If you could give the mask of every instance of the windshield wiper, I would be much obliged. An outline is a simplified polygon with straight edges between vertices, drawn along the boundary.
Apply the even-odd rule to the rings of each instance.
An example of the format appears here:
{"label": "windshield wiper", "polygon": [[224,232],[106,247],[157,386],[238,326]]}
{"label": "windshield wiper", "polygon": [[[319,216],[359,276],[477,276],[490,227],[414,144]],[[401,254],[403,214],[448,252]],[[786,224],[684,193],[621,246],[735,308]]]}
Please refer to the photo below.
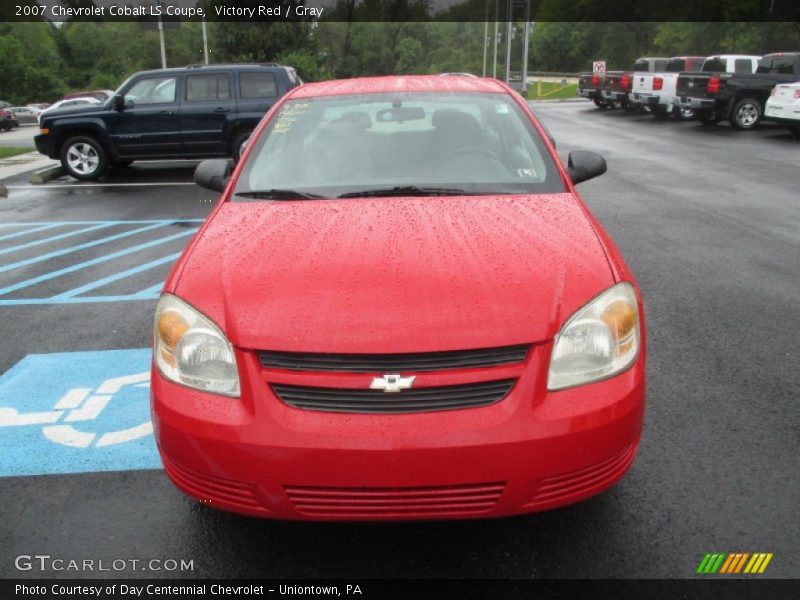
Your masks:
{"label": "windshield wiper", "polygon": [[389,188],[377,188],[345,193],[338,196],[338,198],[380,197],[397,196],[449,196],[476,195],[466,190],[457,188],[430,187],[410,186],[396,186]]}
{"label": "windshield wiper", "polygon": [[289,189],[272,189],[268,190],[258,190],[235,193],[236,196],[260,199],[292,200],[299,199],[314,199],[323,198],[323,196],[298,191]]}

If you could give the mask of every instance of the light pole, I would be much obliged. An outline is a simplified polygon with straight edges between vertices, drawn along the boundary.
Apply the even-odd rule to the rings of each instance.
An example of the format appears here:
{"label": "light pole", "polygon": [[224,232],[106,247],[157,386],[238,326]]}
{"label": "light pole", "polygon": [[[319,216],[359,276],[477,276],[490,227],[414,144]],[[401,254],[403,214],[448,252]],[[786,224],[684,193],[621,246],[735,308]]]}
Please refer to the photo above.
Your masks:
{"label": "light pole", "polygon": [[506,84],[508,84],[510,80],[511,54],[511,50],[513,26],[512,16],[513,10],[513,0],[508,0],[507,26],[506,41],[505,77]]}
{"label": "light pole", "polygon": [[522,90],[527,90],[527,85],[528,60],[529,52],[530,22],[530,8],[531,0],[526,0],[524,22],[523,58],[522,67]]}
{"label": "light pole", "polygon": [[208,51],[207,36],[207,24],[204,18],[201,22],[201,27],[203,43],[204,65],[209,65]]}
{"label": "light pole", "polygon": [[498,11],[499,13],[498,4],[499,0],[495,0],[495,12],[494,25],[493,48],[493,60],[492,77],[495,78],[497,77],[497,57],[498,35],[498,17],[499,19]]}
{"label": "light pole", "polygon": [[160,42],[160,49],[161,57],[162,69],[167,69],[165,46],[165,41],[164,37],[163,24],[161,14],[162,0],[159,0],[158,3],[159,8],[158,23],[158,27]]}

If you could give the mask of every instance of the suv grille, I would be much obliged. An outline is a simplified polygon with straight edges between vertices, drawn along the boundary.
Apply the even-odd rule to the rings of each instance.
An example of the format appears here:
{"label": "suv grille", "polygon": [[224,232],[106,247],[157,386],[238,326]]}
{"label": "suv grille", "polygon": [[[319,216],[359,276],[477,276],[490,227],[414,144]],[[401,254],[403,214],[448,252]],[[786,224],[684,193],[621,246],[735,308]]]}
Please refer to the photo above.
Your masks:
{"label": "suv grille", "polygon": [[523,362],[530,346],[526,344],[483,349],[401,354],[335,354],[267,351],[258,352],[262,367],[306,371],[365,372],[406,372],[433,371],[466,368],[478,368],[519,363]]}
{"label": "suv grille", "polygon": [[495,403],[505,397],[514,385],[515,379],[502,380],[449,386],[421,388],[392,393],[369,390],[296,386],[280,384],[272,384],[272,389],[282,401],[296,408],[332,412],[373,413],[401,413],[422,412],[480,407]]}

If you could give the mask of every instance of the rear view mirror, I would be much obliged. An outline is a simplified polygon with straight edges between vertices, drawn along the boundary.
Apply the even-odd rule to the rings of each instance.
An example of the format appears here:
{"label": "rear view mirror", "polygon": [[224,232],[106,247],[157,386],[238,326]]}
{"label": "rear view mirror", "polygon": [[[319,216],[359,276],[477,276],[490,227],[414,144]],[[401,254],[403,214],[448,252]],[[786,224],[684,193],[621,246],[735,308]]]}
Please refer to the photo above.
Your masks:
{"label": "rear view mirror", "polygon": [[382,123],[393,122],[397,122],[401,123],[407,121],[420,120],[425,118],[425,110],[421,107],[392,107],[394,108],[379,111],[376,116],[376,121]]}
{"label": "rear view mirror", "polygon": [[228,159],[209,159],[201,162],[196,168],[194,175],[194,182],[200,186],[218,192],[223,192],[226,186],[232,170],[232,166]]}
{"label": "rear view mirror", "polygon": [[597,153],[585,151],[574,151],[569,153],[568,158],[568,172],[574,185],[601,175],[607,171],[607,165],[605,159]]}
{"label": "rear view mirror", "polygon": [[120,95],[113,96],[112,102],[113,108],[118,111],[123,111],[125,102],[124,100],[124,96]]}

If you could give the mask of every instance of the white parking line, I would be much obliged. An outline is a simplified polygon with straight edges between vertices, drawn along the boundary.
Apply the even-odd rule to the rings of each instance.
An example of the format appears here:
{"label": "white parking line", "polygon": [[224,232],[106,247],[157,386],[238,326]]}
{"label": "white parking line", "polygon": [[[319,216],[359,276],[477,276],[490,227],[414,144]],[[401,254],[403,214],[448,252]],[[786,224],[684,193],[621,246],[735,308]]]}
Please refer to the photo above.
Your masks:
{"label": "white parking line", "polygon": [[193,186],[197,184],[190,182],[162,182],[164,183],[150,182],[145,183],[139,182],[137,183],[100,183],[88,184],[84,183],[78,184],[63,184],[17,185],[6,186],[7,189],[60,189],[65,188],[74,189],[78,189],[86,187],[140,187],[175,186]]}

